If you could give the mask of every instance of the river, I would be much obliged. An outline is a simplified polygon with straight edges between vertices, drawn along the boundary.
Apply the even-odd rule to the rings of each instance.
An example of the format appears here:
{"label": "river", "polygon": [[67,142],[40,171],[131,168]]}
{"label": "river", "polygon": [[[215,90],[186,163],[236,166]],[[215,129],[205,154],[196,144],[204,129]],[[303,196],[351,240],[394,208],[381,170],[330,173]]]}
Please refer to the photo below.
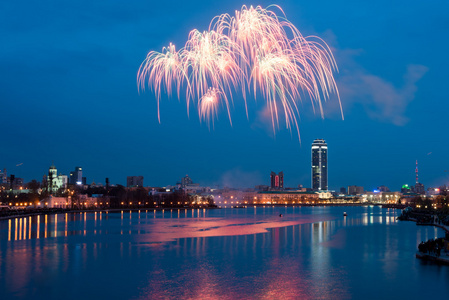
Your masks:
{"label": "river", "polygon": [[417,226],[412,222],[402,222],[395,220],[401,210],[373,207],[267,207],[254,208],[197,210],[188,209],[156,211],[152,210],[64,214],[27,217],[0,221],[0,299],[249,299],[421,299],[427,297],[446,298],[449,293],[449,267],[421,261],[415,258],[416,246],[422,241],[445,235],[443,230],[428,226]]}

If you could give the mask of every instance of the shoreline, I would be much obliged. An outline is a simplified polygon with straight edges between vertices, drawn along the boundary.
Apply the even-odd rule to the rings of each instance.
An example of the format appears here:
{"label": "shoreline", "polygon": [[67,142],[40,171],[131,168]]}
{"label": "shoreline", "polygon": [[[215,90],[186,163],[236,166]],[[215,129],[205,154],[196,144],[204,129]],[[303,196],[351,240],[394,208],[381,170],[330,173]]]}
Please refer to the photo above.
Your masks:
{"label": "shoreline", "polygon": [[288,204],[258,204],[244,205],[244,207],[227,206],[207,207],[165,207],[121,208],[88,209],[83,210],[71,209],[64,209],[60,208],[44,210],[36,210],[30,211],[26,213],[20,214],[16,214],[8,216],[1,216],[0,220],[6,220],[27,217],[42,215],[55,215],[53,214],[79,213],[110,212],[112,213],[124,211],[143,211],[153,210],[160,211],[166,210],[193,209],[238,209],[252,207],[309,207],[332,206],[343,207],[376,206],[380,206],[383,208],[394,208],[401,209],[398,207],[393,207],[389,205],[376,204],[370,203],[331,203],[327,204],[300,204],[296,205]]}
{"label": "shoreline", "polygon": [[415,222],[416,224],[416,226],[434,226],[442,229],[447,233],[449,233],[449,226],[445,225],[438,224],[432,223],[425,223],[419,224],[417,223],[417,219],[413,218],[409,218],[405,220],[399,220],[402,221],[408,221]]}
{"label": "shoreline", "polygon": [[[442,229],[447,233],[449,233],[449,226],[438,224],[429,224],[425,223],[427,224],[417,224],[417,226],[434,226]],[[414,222],[417,222],[415,219]]]}
{"label": "shoreline", "polygon": [[[417,251],[415,255],[415,257],[424,261],[427,261],[434,262],[438,264],[442,264],[449,265],[449,253],[446,254],[446,256],[438,256],[435,254],[428,253],[424,253],[419,251]],[[438,224],[432,223],[424,223],[418,224],[417,222],[418,220],[414,218],[409,218],[405,220],[400,220],[403,221],[408,221],[415,222],[417,227],[418,226],[432,226],[440,228],[444,230],[447,236],[448,233],[449,235],[449,226],[445,225]]]}

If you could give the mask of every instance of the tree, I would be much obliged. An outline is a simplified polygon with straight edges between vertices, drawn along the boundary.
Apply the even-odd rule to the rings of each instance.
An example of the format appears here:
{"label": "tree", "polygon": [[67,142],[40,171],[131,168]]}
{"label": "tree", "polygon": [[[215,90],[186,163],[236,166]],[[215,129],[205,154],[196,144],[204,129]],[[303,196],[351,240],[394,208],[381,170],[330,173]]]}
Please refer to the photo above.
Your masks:
{"label": "tree", "polygon": [[47,190],[48,194],[50,194],[51,195],[53,191],[53,174],[49,171],[48,175],[47,186]]}
{"label": "tree", "polygon": [[32,192],[30,193],[34,193],[37,194],[40,187],[40,183],[34,179],[27,184],[27,188]]}

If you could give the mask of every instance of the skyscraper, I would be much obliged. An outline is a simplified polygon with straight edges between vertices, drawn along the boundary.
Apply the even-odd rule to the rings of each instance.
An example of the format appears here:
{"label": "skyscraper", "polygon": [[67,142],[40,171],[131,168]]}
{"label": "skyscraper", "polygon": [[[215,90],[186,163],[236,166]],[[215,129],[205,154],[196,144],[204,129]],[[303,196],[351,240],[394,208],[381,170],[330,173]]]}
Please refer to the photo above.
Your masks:
{"label": "skyscraper", "polygon": [[316,191],[324,191],[328,190],[328,161],[327,157],[328,153],[328,149],[325,140],[321,139],[316,139],[312,144],[311,150],[312,170],[312,189]]}

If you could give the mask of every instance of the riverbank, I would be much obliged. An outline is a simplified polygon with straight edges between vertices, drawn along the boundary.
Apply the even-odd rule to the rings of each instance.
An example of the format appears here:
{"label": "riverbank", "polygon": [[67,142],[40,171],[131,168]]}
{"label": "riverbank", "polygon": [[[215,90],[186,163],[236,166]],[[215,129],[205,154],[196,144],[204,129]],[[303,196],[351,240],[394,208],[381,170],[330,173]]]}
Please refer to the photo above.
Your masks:
{"label": "riverbank", "polygon": [[71,213],[69,214],[82,213],[93,213],[97,212],[110,213],[118,213],[124,211],[159,211],[168,210],[191,209],[220,209],[217,207],[190,207],[186,208],[174,207],[153,207],[151,208],[119,208],[97,209],[87,209],[83,210],[69,209],[46,209],[27,211],[18,211],[18,214],[13,214],[5,216],[0,216],[0,220],[5,220],[26,217],[42,215],[47,215],[64,214]]}
{"label": "riverbank", "polygon": [[[447,240],[449,236],[449,226],[436,222],[433,214],[418,214],[414,217],[409,216],[414,212],[410,211],[404,214],[399,219],[403,221],[410,221],[415,222],[417,226],[432,226],[440,228],[445,231],[445,238],[432,239],[426,242],[422,242],[418,247],[418,251],[416,254],[416,258],[427,261],[436,262],[434,263],[449,265],[449,246]],[[435,247],[435,243],[438,241],[442,244],[437,247]]]}
{"label": "riverbank", "polygon": [[435,254],[425,253],[419,252],[419,250],[416,254],[416,258],[428,261],[430,261],[442,264],[449,265],[449,253],[446,254],[446,256],[439,256]]}
{"label": "riverbank", "polygon": [[184,207],[156,207],[110,208],[86,209],[74,209],[52,208],[43,208],[23,210],[12,210],[0,213],[0,220],[5,220],[26,217],[41,215],[51,215],[58,214],[88,212],[88,213],[97,212],[112,212],[110,213],[125,211],[146,211],[151,210],[160,211],[167,210],[190,209],[238,209],[252,207],[349,207],[372,206],[380,206],[384,208],[402,209],[404,205],[383,204],[371,203],[367,202],[365,203],[327,203],[305,204],[256,204],[233,206],[234,205],[211,207],[202,206]]}
{"label": "riverbank", "polygon": [[74,209],[52,208],[43,208],[23,210],[12,210],[0,213],[0,220],[5,220],[26,217],[41,215],[49,215],[71,213],[80,213],[86,212],[90,213],[97,212],[112,212],[110,213],[125,211],[146,211],[151,210],[156,211],[186,209],[231,209],[235,208],[238,209],[252,207],[322,207],[348,207],[371,206],[382,206],[382,208],[395,208],[399,209],[400,207],[370,203],[318,203],[316,204],[298,204],[294,205],[290,204],[254,204],[235,207],[231,205],[227,206],[207,207],[206,206],[180,207],[145,207],[135,208],[137,207],[129,208],[109,208],[87,209]]}

